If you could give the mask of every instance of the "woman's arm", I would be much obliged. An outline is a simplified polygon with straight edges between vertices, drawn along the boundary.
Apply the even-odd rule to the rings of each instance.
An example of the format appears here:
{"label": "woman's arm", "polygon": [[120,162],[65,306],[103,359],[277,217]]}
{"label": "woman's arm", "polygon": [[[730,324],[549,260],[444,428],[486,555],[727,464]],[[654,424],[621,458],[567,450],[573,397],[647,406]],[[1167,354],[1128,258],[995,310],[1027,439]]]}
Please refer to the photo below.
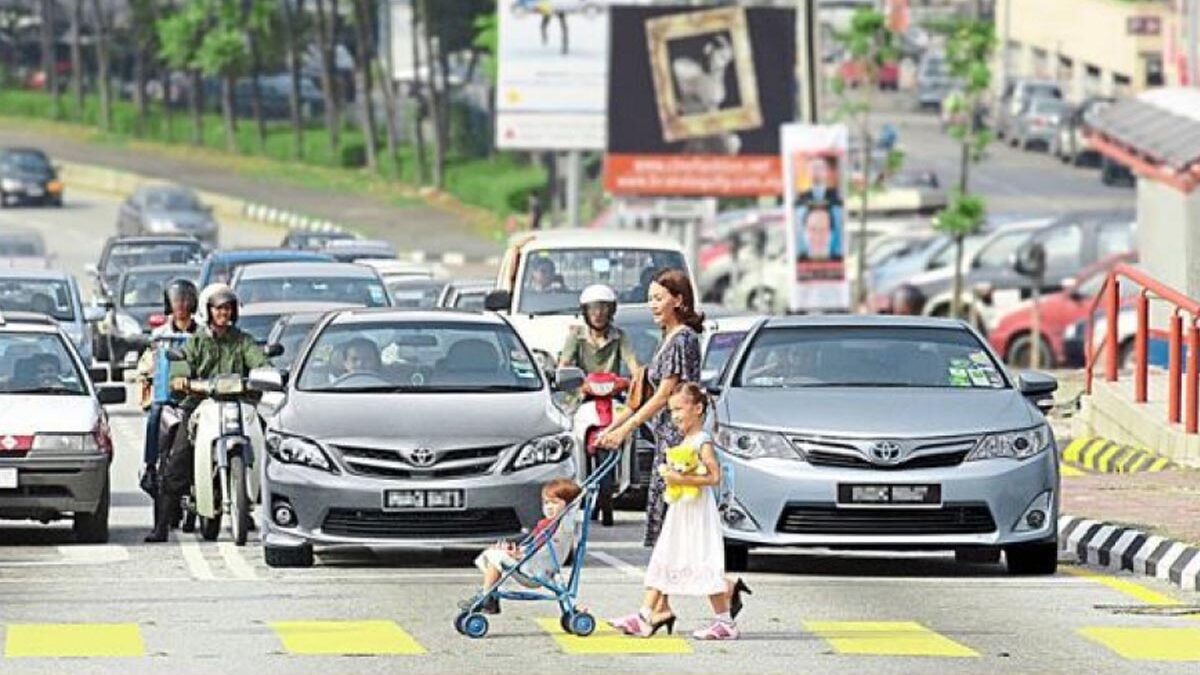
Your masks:
{"label": "woman's arm", "polygon": [[665,483],[670,486],[685,486],[702,487],[719,485],[721,481],[721,468],[715,456],[712,443],[708,441],[701,446],[701,459],[707,470],[706,475],[688,474],[681,474],[669,470],[664,476]]}

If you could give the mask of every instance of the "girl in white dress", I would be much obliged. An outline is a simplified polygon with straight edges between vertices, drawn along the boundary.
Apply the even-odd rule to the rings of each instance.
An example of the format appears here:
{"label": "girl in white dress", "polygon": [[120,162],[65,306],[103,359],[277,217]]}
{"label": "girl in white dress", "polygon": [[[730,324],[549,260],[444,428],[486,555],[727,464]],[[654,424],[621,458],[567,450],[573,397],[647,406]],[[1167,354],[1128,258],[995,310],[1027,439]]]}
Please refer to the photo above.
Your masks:
{"label": "girl in white dress", "polygon": [[740,610],[740,593],[748,590],[742,582],[730,583],[725,576],[723,539],[717,503],[712,490],[721,482],[721,472],[711,440],[702,429],[708,398],[696,383],[682,383],[668,401],[672,420],[684,437],[682,444],[697,448],[707,473],[682,474],[662,469],[666,485],[700,488],[699,496],[670,504],[648,566],[645,579],[646,594],[640,612],[612,621],[613,626],[627,634],[649,638],[662,626],[672,633],[676,617],[669,610],[662,612],[664,596],[708,596],[715,615],[713,622],[707,627],[692,634],[699,640],[719,640],[738,639],[739,632],[730,611],[731,600],[736,598]]}

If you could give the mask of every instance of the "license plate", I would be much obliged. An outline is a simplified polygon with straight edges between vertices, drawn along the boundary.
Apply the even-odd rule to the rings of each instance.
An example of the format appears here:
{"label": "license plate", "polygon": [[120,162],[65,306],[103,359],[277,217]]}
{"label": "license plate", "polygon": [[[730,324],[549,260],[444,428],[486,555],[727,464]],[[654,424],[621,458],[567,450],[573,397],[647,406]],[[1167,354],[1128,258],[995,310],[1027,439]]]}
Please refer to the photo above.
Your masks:
{"label": "license plate", "polygon": [[905,485],[865,484],[838,484],[838,503],[845,505],[937,505],[941,503],[940,485],[932,484]]}
{"label": "license plate", "polygon": [[27,192],[28,196],[33,197],[39,197],[44,195],[44,191],[41,187],[31,186],[27,188]]}
{"label": "license plate", "polygon": [[14,489],[18,487],[18,473],[16,468],[0,468],[0,489]]}
{"label": "license plate", "polygon": [[455,489],[447,490],[384,490],[384,508],[388,510],[460,510],[465,508],[465,495],[463,490]]}

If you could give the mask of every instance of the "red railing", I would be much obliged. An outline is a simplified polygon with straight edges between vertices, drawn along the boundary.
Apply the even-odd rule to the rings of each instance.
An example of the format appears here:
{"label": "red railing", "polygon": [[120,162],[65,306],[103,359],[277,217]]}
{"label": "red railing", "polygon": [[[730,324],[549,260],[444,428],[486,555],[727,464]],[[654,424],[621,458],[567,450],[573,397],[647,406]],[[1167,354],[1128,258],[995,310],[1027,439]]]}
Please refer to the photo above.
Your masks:
{"label": "red railing", "polygon": [[[1121,309],[1120,290],[1122,277],[1142,289],[1134,300],[1137,318],[1134,348],[1134,377],[1135,403],[1146,403],[1148,398],[1149,304],[1151,300],[1164,301],[1173,306],[1168,333],[1168,424],[1178,424],[1181,420],[1181,409],[1186,410],[1184,424],[1186,433],[1197,434],[1200,423],[1200,303],[1167,286],[1135,267],[1123,263],[1115,266],[1106,279],[1101,290],[1088,308],[1088,321],[1084,347],[1086,358],[1086,392],[1091,394],[1095,364],[1103,351],[1105,380],[1116,383],[1119,373],[1119,317]],[[1107,317],[1105,335],[1093,346],[1095,316],[1102,303]],[[1184,314],[1188,315],[1187,338],[1186,398],[1182,397],[1184,382],[1183,353]]]}

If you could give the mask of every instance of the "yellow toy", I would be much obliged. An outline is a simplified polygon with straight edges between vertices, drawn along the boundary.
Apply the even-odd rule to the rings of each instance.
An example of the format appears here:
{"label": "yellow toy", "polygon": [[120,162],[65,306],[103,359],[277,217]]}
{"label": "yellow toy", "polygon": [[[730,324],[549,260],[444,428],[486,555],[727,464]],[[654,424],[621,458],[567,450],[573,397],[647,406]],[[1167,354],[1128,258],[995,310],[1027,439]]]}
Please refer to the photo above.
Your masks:
{"label": "yellow toy", "polygon": [[[666,464],[659,468],[660,474],[665,475],[669,470],[680,474],[707,475],[707,468],[701,460],[699,450],[690,446],[682,445],[669,448],[666,452]],[[665,501],[669,504],[695,499],[702,493],[699,486],[677,486],[667,485],[664,494]]]}

